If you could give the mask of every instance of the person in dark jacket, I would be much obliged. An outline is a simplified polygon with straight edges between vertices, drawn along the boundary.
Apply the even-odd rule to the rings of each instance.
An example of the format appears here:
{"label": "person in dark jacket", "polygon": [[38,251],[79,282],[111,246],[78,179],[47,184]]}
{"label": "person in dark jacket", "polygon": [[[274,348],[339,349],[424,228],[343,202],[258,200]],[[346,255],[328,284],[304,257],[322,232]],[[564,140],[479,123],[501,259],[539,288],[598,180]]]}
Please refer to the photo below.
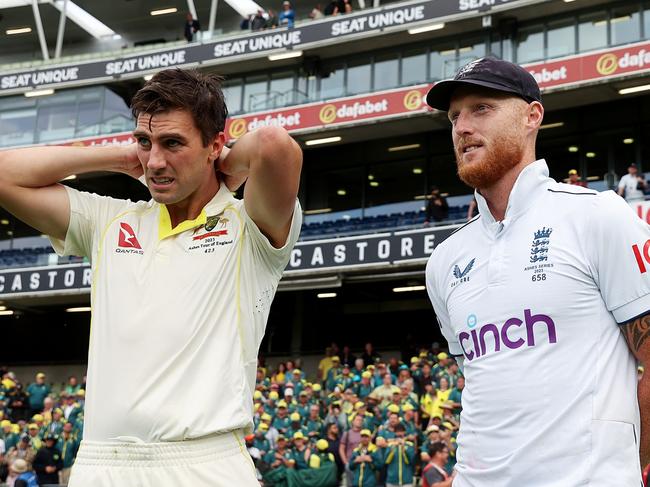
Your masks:
{"label": "person in dark jacket", "polygon": [[58,439],[56,435],[47,434],[45,438],[45,446],[38,450],[33,462],[33,467],[36,473],[39,485],[52,484],[58,484],[59,478],[58,473],[63,467],[63,463],[60,451],[56,446]]}
{"label": "person in dark jacket", "polygon": [[184,35],[187,41],[191,43],[194,39],[194,35],[201,30],[200,24],[198,20],[194,19],[192,14],[188,12],[186,16],[186,20],[184,30]]}
{"label": "person in dark jacket", "polygon": [[439,188],[434,186],[432,189],[429,201],[427,205],[425,224],[427,224],[433,220],[437,222],[445,219],[448,217],[449,209],[446,198],[442,197]]}

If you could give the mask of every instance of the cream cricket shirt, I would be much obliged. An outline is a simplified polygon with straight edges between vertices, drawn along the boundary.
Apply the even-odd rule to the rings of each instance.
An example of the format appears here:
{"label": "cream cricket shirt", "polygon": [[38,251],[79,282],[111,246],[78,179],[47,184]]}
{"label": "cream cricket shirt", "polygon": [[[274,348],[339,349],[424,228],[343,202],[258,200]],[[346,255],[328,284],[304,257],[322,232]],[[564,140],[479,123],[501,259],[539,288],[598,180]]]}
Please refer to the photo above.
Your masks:
{"label": "cream cricket shirt", "polygon": [[288,239],[283,248],[275,249],[246,213],[243,200],[236,200],[222,183],[221,188],[196,220],[184,222],[172,230],[167,208],[153,201],[136,203],[81,192],[67,188],[71,206],[71,219],[65,242],[52,240],[58,254],[87,256],[91,259],[93,272],[91,303],[92,311],[85,417],[84,440],[100,441],[128,437],[148,442],[177,441],[246,427],[252,424],[252,399],[255,382],[257,354],[264,332],[271,302],[301,228],[301,209],[297,201]]}
{"label": "cream cricket shirt", "polygon": [[599,193],[584,188],[560,184],[549,178],[546,162],[540,159],[527,167],[518,178],[510,195],[505,220],[495,222],[482,195],[476,194],[481,214],[437,246],[426,267],[427,287],[443,333],[453,354],[463,356],[466,385],[463,393],[457,471],[454,487],[612,487],[640,487],[639,449],[639,419],[636,364],[618,325],[650,310],[650,227],[637,217],[626,202],[611,191]]}

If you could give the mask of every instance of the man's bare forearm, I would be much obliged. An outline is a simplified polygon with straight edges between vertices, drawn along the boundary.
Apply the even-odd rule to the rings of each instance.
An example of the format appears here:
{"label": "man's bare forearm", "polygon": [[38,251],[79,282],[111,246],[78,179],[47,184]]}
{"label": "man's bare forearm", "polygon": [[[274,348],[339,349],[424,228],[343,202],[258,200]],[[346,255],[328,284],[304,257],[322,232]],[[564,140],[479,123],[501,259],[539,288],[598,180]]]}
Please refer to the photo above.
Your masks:
{"label": "man's bare forearm", "polygon": [[650,339],[650,313],[633,320],[621,326],[621,330],[623,333],[630,349],[637,359],[647,370],[638,384],[638,388],[637,393],[640,411],[641,426],[640,439],[640,455],[641,467],[644,468],[650,461]]}
{"label": "man's bare forearm", "polygon": [[124,147],[70,147],[48,146],[0,151],[0,182],[7,184],[29,188],[38,188],[52,185],[71,175],[97,171],[120,171],[125,164],[126,151]]}

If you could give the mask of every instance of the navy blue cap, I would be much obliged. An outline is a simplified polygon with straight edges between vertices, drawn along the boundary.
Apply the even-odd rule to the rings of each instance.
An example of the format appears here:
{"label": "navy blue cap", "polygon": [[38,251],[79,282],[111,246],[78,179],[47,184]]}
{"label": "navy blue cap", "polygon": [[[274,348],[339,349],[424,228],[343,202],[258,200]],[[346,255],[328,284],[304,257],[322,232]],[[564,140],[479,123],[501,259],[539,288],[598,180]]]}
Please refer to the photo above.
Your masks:
{"label": "navy blue cap", "polygon": [[471,62],[462,67],[453,79],[439,82],[434,85],[427,95],[426,100],[428,105],[439,110],[448,111],[451,98],[454,91],[461,86],[474,85],[512,94],[530,102],[537,101],[541,103],[541,95],[539,87],[533,76],[519,65],[492,57],[486,57]]}

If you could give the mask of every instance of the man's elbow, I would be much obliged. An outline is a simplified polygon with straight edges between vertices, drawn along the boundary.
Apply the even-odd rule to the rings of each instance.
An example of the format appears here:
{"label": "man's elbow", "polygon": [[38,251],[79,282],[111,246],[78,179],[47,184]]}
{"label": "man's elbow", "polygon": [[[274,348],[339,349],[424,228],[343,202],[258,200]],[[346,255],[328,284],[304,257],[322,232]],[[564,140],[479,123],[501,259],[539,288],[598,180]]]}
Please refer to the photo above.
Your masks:
{"label": "man's elbow", "polygon": [[282,164],[286,164],[288,170],[292,169],[299,172],[302,166],[302,151],[299,145],[289,134],[284,128],[275,126],[268,126],[256,130],[258,142],[257,146],[261,152],[262,159],[272,159]]}

